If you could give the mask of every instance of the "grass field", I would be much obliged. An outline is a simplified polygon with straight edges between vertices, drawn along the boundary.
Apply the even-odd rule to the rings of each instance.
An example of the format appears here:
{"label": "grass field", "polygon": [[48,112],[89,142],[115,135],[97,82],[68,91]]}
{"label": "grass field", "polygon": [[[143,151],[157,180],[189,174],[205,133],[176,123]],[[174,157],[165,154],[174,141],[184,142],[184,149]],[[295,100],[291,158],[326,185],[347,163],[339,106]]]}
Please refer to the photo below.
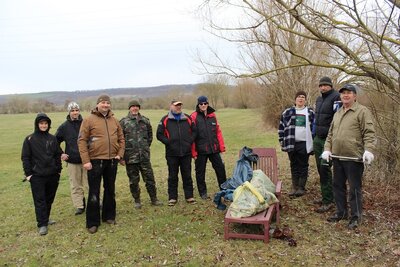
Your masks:
{"label": "grass field", "polygon": [[[290,186],[287,155],[279,152],[280,176],[284,183],[281,221],[294,231],[297,247],[290,247],[286,241],[272,239],[267,246],[261,241],[239,239],[223,241],[223,224],[224,212],[217,210],[211,200],[205,201],[200,199],[195,188],[195,195],[198,201],[196,205],[186,204],[183,200],[181,181],[179,185],[179,203],[174,207],[152,207],[142,181],[141,183],[143,208],[135,211],[129,190],[128,181],[124,167],[119,167],[117,179],[117,225],[101,225],[98,232],[92,235],[86,232],[84,215],[75,216],[70,196],[69,183],[64,168],[51,216],[57,223],[49,227],[49,235],[40,237],[37,232],[33,204],[29,184],[21,182],[23,175],[20,155],[23,138],[32,132],[35,114],[0,115],[0,204],[1,208],[0,233],[0,265],[5,266],[229,266],[259,266],[263,265],[282,266],[400,266],[399,222],[390,222],[376,210],[366,210],[362,227],[356,232],[347,230],[346,223],[329,224],[326,220],[327,215],[314,213],[313,199],[318,197],[319,186],[312,157],[308,187],[308,195],[292,201],[285,196]],[[223,156],[229,177],[232,173],[239,151],[243,146],[256,147],[278,147],[276,131],[268,131],[263,126],[260,115],[256,110],[244,110],[224,109],[217,112],[228,150]],[[152,162],[156,178],[159,198],[166,204],[167,200],[167,172],[163,145],[154,138],[152,149]],[[209,163],[207,171],[207,183],[210,195],[217,191],[215,174]],[[146,110],[142,113],[150,118],[155,132],[159,120],[166,111]],[[51,134],[65,119],[66,113],[49,113],[52,123]],[[363,193],[367,204],[374,201],[373,191]],[[115,111],[117,119],[126,115],[127,111]]]}

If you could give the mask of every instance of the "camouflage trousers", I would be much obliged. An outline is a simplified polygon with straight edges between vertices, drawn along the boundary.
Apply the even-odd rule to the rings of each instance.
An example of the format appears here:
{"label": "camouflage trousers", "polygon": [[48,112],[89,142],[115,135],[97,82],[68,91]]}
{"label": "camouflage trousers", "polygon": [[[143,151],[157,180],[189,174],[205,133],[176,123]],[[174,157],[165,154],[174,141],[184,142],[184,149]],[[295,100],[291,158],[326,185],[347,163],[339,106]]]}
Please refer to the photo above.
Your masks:
{"label": "camouflage trousers", "polygon": [[129,177],[130,191],[132,195],[136,202],[140,202],[140,188],[139,184],[140,178],[140,172],[144,181],[148,193],[150,197],[151,201],[157,200],[157,193],[153,170],[150,161],[143,161],[139,163],[126,164],[126,169],[128,177]]}

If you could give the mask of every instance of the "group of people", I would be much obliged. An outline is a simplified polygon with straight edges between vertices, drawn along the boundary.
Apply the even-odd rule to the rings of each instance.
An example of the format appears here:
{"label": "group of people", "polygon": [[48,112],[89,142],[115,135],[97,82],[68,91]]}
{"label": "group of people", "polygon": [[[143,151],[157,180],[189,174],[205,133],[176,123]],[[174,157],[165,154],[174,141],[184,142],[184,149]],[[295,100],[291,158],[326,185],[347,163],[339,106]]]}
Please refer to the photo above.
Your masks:
{"label": "group of people", "polygon": [[[164,205],[157,197],[157,189],[150,158],[150,147],[153,140],[151,121],[140,113],[141,106],[138,100],[129,101],[127,116],[118,121],[111,109],[111,98],[107,95],[101,95],[97,100],[97,104],[88,117],[83,119],[80,113],[79,105],[75,102],[69,103],[67,107],[68,113],[66,121],[59,126],[55,135],[50,134],[51,119],[44,113],[37,114],[34,124],[34,132],[26,137],[23,144],[21,158],[26,179],[30,182],[39,234],[45,236],[48,232],[48,225],[55,223],[49,216],[58,186],[62,168],[62,160],[67,163],[72,202],[75,208],[75,215],[86,213],[86,228],[90,234],[96,233],[101,223],[116,224],[115,184],[118,164],[125,166],[129,182],[130,191],[134,200],[134,207],[138,209],[142,208],[139,183],[141,174],[151,201],[151,205],[158,206]],[[226,181],[226,170],[220,154],[226,151],[221,129],[215,115],[215,111],[209,104],[207,96],[200,96],[194,112],[190,115],[182,112],[182,101],[172,100],[168,114],[160,119],[156,132],[157,139],[165,145],[165,153],[168,169],[168,206],[174,206],[178,200],[178,174],[181,173],[184,195],[187,203],[195,203],[193,182],[191,174],[191,161],[195,158],[195,169],[198,192],[202,199],[209,199],[205,178],[207,159],[211,162],[216,174],[219,187]],[[100,199],[101,182],[104,188],[102,199]],[[65,142],[64,152],[60,145]]]}
{"label": "group of people", "polygon": [[[111,98],[107,95],[101,95],[97,100],[97,104],[88,117],[83,119],[80,113],[79,105],[75,102],[69,103],[67,107],[68,113],[66,121],[61,124],[54,135],[50,134],[51,120],[45,113],[38,113],[34,123],[34,132],[26,137],[23,143],[21,158],[26,179],[30,182],[39,234],[45,236],[48,232],[48,225],[56,223],[50,219],[51,208],[58,187],[63,161],[67,163],[72,202],[75,208],[75,215],[86,213],[86,227],[89,233],[96,233],[101,223],[116,224],[115,182],[118,164],[125,166],[129,182],[130,191],[134,200],[134,208],[142,209],[141,194],[139,183],[141,174],[151,201],[151,205],[158,206],[164,205],[158,198],[155,178],[150,159],[150,149],[153,139],[153,129],[149,119],[140,113],[141,105],[138,100],[131,100],[128,105],[128,114],[119,121],[111,110]],[[320,206],[315,211],[322,213],[330,211],[336,203],[336,211],[327,221],[334,222],[350,218],[348,226],[351,230],[359,226],[362,215],[362,177],[364,169],[364,163],[369,164],[373,161],[376,139],[372,116],[368,109],[357,102],[357,88],[351,84],[346,84],[337,92],[333,87],[332,79],[324,77],[319,80],[319,88],[321,95],[317,98],[315,111],[307,105],[307,93],[299,90],[294,97],[294,105],[283,112],[280,120],[278,134],[282,150],[288,153],[291,171],[292,189],[289,193],[290,197],[302,197],[306,192],[310,155],[315,154],[317,169],[319,174],[322,198],[314,202]],[[198,193],[202,199],[209,199],[205,176],[208,159],[214,168],[220,190],[222,185],[226,180],[226,171],[221,155],[225,150],[224,138],[214,110],[210,105],[206,96],[199,96],[195,110],[190,116],[182,111],[183,102],[176,100],[171,100],[169,113],[161,118],[156,131],[156,138],[165,145],[165,155],[168,168],[168,206],[175,206],[178,200],[178,174],[181,173],[184,197],[187,203],[195,203],[192,175],[192,158],[195,158],[195,171]],[[350,215],[347,206],[347,181],[349,186]],[[100,194],[102,181],[104,190],[101,201]],[[64,152],[59,145],[64,142],[65,146]],[[333,164],[333,179],[331,168]]]}
{"label": "group of people", "polygon": [[[357,102],[357,88],[351,84],[346,84],[337,91],[333,88],[332,80],[328,77],[322,77],[319,82],[319,88],[321,95],[317,98],[315,111],[306,105],[307,95],[304,91],[298,91],[295,95],[295,105],[287,109],[282,113],[278,129],[279,140],[282,150],[288,153],[290,164],[292,185],[292,189],[289,193],[289,197],[302,197],[306,192],[306,183],[308,178],[309,156],[314,154],[317,168],[320,179],[321,199],[315,200],[313,204],[320,204],[315,212],[322,213],[330,211],[336,203],[336,212],[326,219],[330,222],[336,222],[349,218],[348,229],[356,229],[361,222],[362,214],[362,178],[365,164],[370,164],[374,159],[373,153],[376,143],[375,131],[371,112],[364,106]],[[348,211],[347,192],[349,196],[350,215]],[[350,186],[347,191],[347,182]],[[331,169],[333,164],[333,177]]]}

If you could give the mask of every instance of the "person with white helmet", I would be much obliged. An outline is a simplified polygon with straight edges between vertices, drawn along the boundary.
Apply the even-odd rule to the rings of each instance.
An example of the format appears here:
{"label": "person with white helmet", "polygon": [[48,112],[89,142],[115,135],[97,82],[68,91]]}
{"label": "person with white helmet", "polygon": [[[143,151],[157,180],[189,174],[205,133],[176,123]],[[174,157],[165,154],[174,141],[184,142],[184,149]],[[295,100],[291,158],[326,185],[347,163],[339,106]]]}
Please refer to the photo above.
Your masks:
{"label": "person with white helmet", "polygon": [[67,163],[68,174],[70,182],[71,196],[73,204],[75,208],[75,216],[84,213],[86,205],[85,202],[85,192],[88,193],[88,184],[87,171],[83,167],[77,143],[80,127],[82,123],[82,118],[79,106],[76,102],[71,102],[67,105],[68,114],[65,122],[60,125],[55,134],[59,143],[65,142],[65,149],[60,158]]}

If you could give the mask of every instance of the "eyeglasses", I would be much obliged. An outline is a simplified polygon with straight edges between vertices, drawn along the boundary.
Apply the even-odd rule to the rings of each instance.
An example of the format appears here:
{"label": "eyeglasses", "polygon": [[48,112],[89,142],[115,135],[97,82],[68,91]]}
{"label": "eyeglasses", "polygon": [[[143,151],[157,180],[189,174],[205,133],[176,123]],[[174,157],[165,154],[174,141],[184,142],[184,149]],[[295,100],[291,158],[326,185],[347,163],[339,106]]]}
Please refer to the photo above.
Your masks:
{"label": "eyeglasses", "polygon": [[209,104],[206,102],[202,102],[204,103],[199,103],[200,106],[207,105]]}

